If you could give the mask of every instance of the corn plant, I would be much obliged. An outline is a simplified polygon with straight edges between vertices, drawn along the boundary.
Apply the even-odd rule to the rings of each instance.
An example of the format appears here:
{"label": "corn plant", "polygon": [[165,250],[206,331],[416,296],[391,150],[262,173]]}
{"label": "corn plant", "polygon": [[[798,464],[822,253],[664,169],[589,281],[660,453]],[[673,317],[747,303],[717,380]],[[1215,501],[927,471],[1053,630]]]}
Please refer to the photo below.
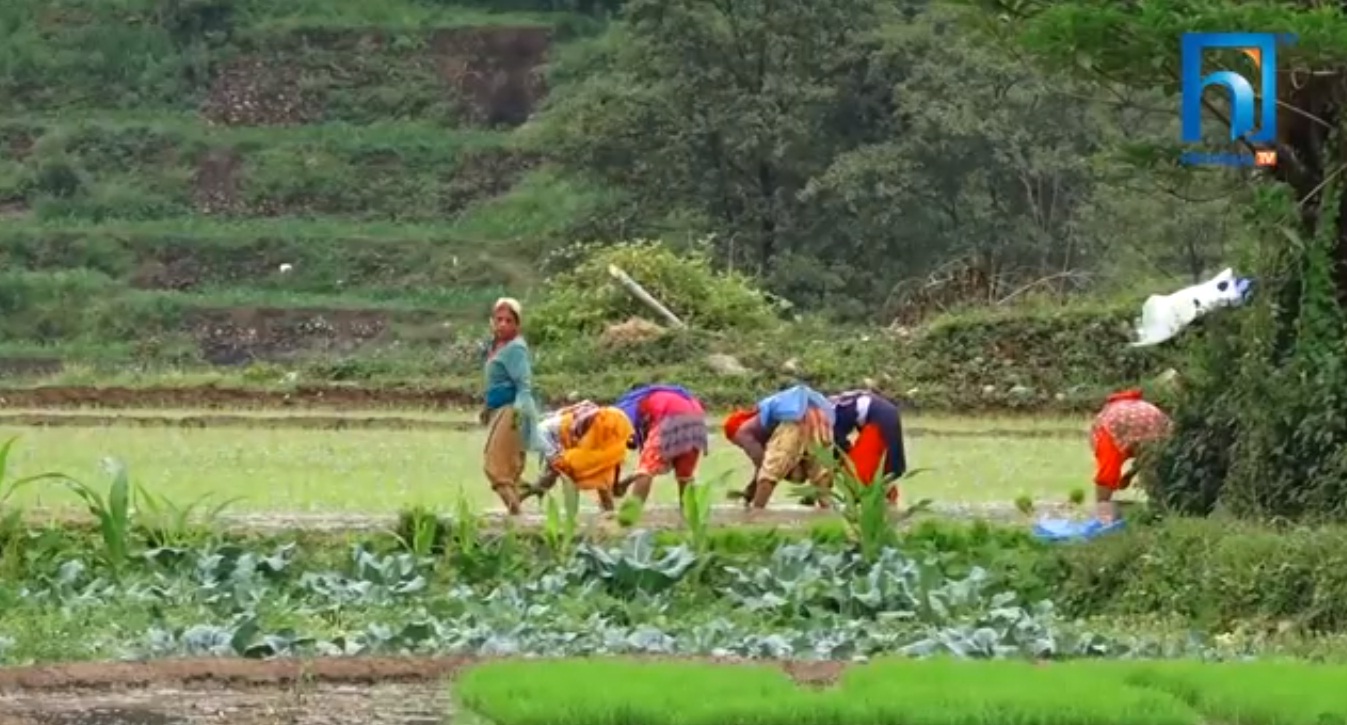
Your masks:
{"label": "corn plant", "polygon": [[[695,482],[686,488],[680,504],[684,521],[690,533],[695,551],[703,555],[709,547],[710,523],[712,503],[716,486],[710,482]],[[728,474],[722,474],[719,480],[727,480]]]}
{"label": "corn plant", "polygon": [[210,493],[201,496],[184,506],[179,505],[163,495],[155,494],[143,486],[135,483],[133,502],[137,527],[144,531],[151,546],[179,548],[188,546],[206,538],[226,508],[243,499],[236,497],[224,500],[207,509],[203,509],[199,517],[193,518],[198,509],[214,495]]}
{"label": "corn plant", "polygon": [[558,561],[564,561],[569,558],[576,535],[579,513],[579,491],[573,482],[563,477],[561,484],[563,504],[558,504],[556,496],[549,492],[545,502],[544,539]]}
{"label": "corn plant", "polygon": [[104,549],[103,556],[114,576],[119,576],[129,556],[131,529],[131,489],[125,465],[114,459],[104,459],[104,467],[112,476],[106,498],[93,487],[69,477],[61,477],[61,482],[71,491],[82,499],[97,523]]}
{"label": "corn plant", "polygon": [[[811,502],[825,502],[842,516],[850,534],[859,544],[863,558],[868,561],[875,561],[884,547],[894,543],[894,524],[928,509],[933,501],[923,498],[899,514],[891,510],[886,496],[888,485],[885,472],[885,457],[882,456],[873,478],[869,483],[863,482],[849,459],[837,456],[832,447],[816,446],[811,455],[833,471],[833,481],[831,487],[823,488],[810,484],[796,487],[794,494]],[[901,480],[907,480],[929,469],[913,469],[905,473]]]}

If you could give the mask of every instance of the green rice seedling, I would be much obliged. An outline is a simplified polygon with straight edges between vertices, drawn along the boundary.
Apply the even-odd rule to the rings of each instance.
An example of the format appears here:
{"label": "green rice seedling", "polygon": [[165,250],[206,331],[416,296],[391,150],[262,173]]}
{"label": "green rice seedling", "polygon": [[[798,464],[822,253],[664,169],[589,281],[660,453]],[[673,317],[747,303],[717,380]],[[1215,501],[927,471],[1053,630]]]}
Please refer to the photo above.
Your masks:
{"label": "green rice seedling", "polygon": [[1022,494],[1015,497],[1014,504],[1018,511],[1026,516],[1032,515],[1035,509],[1033,498],[1026,494]]}
{"label": "green rice seedling", "polygon": [[1201,716],[1177,698],[1166,693],[1126,684],[1120,674],[1126,664],[1090,662],[1036,663],[1021,661],[979,661],[940,658],[923,660],[884,659],[849,670],[842,678],[840,690],[832,696],[845,701],[837,707],[856,714],[842,719],[848,722],[901,723],[905,725],[997,725],[1004,723],[1027,725],[1199,725]]}
{"label": "green rice seedling", "polygon": [[1322,725],[1347,723],[1347,666],[1318,664],[1301,661],[1269,660],[1270,661],[1213,663],[1199,662],[1154,662],[1138,668],[1128,678],[1129,682],[1168,693],[1187,703],[1209,723],[1234,723],[1240,725]]}
{"label": "green rice seedling", "polygon": [[463,706],[497,725],[720,725],[735,723],[751,725],[787,725],[811,722],[809,704],[813,695],[796,687],[777,666],[715,665],[706,663],[607,659],[577,660],[500,661],[479,665],[466,671],[455,684],[455,694]]}
{"label": "green rice seedling", "polygon": [[639,498],[633,496],[624,498],[619,505],[616,519],[619,525],[625,529],[631,529],[638,525],[643,514],[644,504]]}
{"label": "green rice seedling", "polygon": [[1020,661],[884,660],[850,669],[835,688],[819,691],[798,687],[774,667],[611,659],[496,662],[469,669],[455,687],[462,706],[498,725],[722,725],[729,722],[756,725],[1047,725],[1199,725],[1203,718],[1192,708],[1171,694],[1126,682],[1134,663],[1081,662],[1041,665]]}

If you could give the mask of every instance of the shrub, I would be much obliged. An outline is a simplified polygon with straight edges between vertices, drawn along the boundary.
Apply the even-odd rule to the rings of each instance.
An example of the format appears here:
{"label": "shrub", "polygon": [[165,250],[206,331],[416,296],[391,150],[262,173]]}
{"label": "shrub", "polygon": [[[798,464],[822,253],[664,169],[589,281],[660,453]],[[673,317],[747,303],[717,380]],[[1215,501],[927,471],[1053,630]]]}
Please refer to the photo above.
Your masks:
{"label": "shrub", "polygon": [[617,266],[690,326],[709,331],[759,330],[774,323],[773,308],[764,295],[740,274],[715,271],[710,257],[702,247],[676,251],[657,241],[640,240],[589,250],[575,267],[551,279],[529,323],[529,337],[543,342],[599,334],[607,326],[639,317],[661,322],[654,313],[622,287],[608,272],[610,264]]}
{"label": "shrub", "polygon": [[1173,511],[1202,515],[1221,509],[1240,517],[1333,520],[1347,519],[1347,415],[1342,401],[1347,395],[1347,370],[1341,354],[1347,342],[1347,318],[1342,307],[1343,291],[1338,288],[1335,255],[1338,244],[1335,217],[1340,190],[1328,188],[1322,205],[1328,212],[1318,215],[1318,233],[1307,237],[1281,225],[1291,202],[1269,193],[1250,211],[1253,222],[1263,224],[1266,256],[1255,268],[1266,283],[1249,313],[1212,321],[1184,370],[1187,381],[1175,415],[1175,431],[1168,444],[1147,459],[1147,491],[1154,500]]}

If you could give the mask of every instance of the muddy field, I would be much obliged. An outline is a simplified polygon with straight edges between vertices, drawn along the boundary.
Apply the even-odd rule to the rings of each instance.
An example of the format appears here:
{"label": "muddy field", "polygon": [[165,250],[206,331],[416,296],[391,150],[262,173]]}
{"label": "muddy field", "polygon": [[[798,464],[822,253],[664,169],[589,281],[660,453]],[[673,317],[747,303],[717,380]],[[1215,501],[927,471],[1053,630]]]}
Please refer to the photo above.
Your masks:
{"label": "muddy field", "polygon": [[[231,725],[357,725],[427,725],[453,721],[449,684],[454,673],[475,660],[463,657],[433,658],[341,658],[310,660],[191,659],[136,663],[79,663],[55,666],[0,669],[0,725],[189,725],[224,723]],[[844,662],[780,662],[786,673],[802,684],[819,686],[834,682],[846,667]],[[718,660],[730,667],[735,661]]]}

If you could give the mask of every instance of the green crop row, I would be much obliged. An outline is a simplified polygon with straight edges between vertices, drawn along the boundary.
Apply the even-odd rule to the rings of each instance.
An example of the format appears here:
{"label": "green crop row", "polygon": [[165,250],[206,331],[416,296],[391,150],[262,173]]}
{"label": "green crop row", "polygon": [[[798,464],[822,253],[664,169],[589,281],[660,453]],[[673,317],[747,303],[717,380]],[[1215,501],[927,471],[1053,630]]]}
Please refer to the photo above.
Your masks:
{"label": "green crop row", "polygon": [[971,661],[887,659],[847,668],[837,686],[821,690],[797,686],[779,666],[710,663],[573,659],[536,661],[500,661],[473,666],[458,678],[453,688],[462,705],[495,725],[725,725],[732,722],[759,725],[1102,725],[1316,725],[1347,722],[1347,667],[1290,662],[1225,663],[1179,662],[1076,662],[1041,664],[1013,661]]}

